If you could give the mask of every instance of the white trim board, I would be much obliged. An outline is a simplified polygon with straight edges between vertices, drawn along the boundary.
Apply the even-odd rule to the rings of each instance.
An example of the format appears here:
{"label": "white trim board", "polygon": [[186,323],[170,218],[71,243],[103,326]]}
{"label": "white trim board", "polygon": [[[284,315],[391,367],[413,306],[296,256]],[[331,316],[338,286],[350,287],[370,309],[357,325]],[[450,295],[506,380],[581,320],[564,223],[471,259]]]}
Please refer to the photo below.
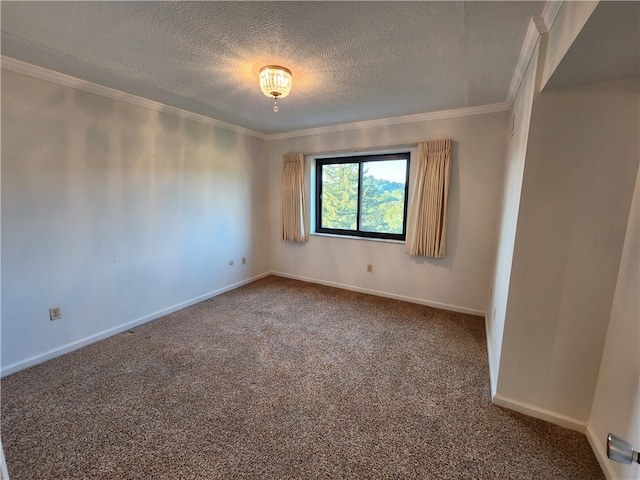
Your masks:
{"label": "white trim board", "polygon": [[543,10],[542,15],[531,18],[525,38],[506,98],[505,103],[511,108],[521,84],[525,73],[534,52],[540,36],[549,32],[554,22],[563,3],[562,1],[547,1]]}
{"label": "white trim board", "polygon": [[269,139],[266,134],[215,119],[210,117],[167,105],[141,97],[130,94],[54,71],[5,56],[0,56],[1,68],[14,72],[63,86],[72,88],[130,104],[136,106],[213,126],[265,140]]}
{"label": "white trim board", "polygon": [[604,473],[607,480],[616,480],[616,475],[612,468],[611,464],[612,460],[609,460],[607,456],[605,451],[601,448],[601,444],[597,440],[597,438],[594,431],[592,430],[591,425],[588,425],[586,433],[587,438],[592,449]]}
{"label": "white trim board", "polygon": [[551,30],[559,12],[565,0],[559,0],[557,1],[547,1],[541,15],[543,19],[547,29],[547,31]]}
{"label": "white trim board", "polygon": [[511,399],[496,392],[491,401],[496,405],[536,418],[585,434],[587,430],[587,422],[530,404]]}
{"label": "white trim board", "polygon": [[333,287],[357,292],[377,296],[419,304],[439,309],[483,317],[485,313],[478,310],[432,301],[385,292],[344,284],[307,277],[297,275],[293,275],[282,272],[272,271],[271,274],[277,276]]}
{"label": "white trim board", "polygon": [[221,294],[235,289],[239,287],[253,282],[271,274],[267,272],[227,286],[149,314],[89,336],[17,362],[4,366],[0,370],[0,378],[57,357],[117,334],[129,329],[159,318]]}
{"label": "white trim board", "polygon": [[0,378],[73,351],[101,340],[190,306],[265,277],[272,275],[339,288],[347,290],[419,304],[435,308],[483,317],[485,313],[478,310],[405,296],[347,285],[334,282],[328,282],[303,276],[291,275],[281,272],[270,271],[207,293],[119,325],[67,344],[0,368]]}
{"label": "white trim board", "polygon": [[274,134],[267,134],[242,127],[199,114],[106,87],[5,56],[0,56],[1,68],[31,77],[131,104],[137,106],[191,120],[269,141],[362,129],[376,127],[382,127],[469,116],[507,111],[511,107],[506,103],[500,103],[394,117],[314,128]]}
{"label": "white trim board", "polygon": [[9,480],[9,476],[7,467],[6,463],[6,459],[2,445],[2,444],[0,439],[0,480]]}
{"label": "white trim board", "polygon": [[326,134],[377,127],[383,127],[413,123],[417,123],[429,121],[463,117],[508,111],[511,106],[504,102],[500,103],[432,112],[408,115],[365,121],[321,127],[307,129],[269,135],[268,140],[279,140],[307,136]]}
{"label": "white trim board", "polygon": [[525,73],[534,52],[540,36],[536,23],[533,19],[531,19],[529,25],[516,67],[513,74],[505,103],[511,107],[521,85]]}
{"label": "white trim board", "polygon": [[491,320],[489,316],[490,314],[489,312],[485,312],[484,318],[485,322],[485,335],[487,347],[487,353],[490,385],[491,398],[494,398],[496,394],[497,382],[497,373],[494,369],[492,362],[492,354],[493,352],[491,339],[489,337],[489,325]]}

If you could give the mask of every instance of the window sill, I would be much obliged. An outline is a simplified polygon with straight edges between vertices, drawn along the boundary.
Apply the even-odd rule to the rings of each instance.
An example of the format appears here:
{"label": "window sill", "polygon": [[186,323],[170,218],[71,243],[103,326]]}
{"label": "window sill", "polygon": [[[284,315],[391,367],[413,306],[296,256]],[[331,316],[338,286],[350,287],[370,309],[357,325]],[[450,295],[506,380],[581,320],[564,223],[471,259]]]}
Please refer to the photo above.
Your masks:
{"label": "window sill", "polygon": [[312,236],[326,237],[343,239],[360,240],[388,243],[397,244],[402,244],[402,245],[406,244],[406,241],[387,239],[374,238],[357,236],[343,235],[330,234],[324,233],[318,233],[314,232],[309,234]]}

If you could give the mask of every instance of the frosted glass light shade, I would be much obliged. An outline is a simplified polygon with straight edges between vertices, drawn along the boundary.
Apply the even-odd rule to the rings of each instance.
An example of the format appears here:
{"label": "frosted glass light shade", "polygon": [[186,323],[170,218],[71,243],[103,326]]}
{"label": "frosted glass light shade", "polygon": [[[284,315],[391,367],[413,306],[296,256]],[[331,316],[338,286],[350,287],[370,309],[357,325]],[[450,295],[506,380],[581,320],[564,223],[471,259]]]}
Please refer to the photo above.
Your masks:
{"label": "frosted glass light shade", "polygon": [[260,86],[262,91],[265,95],[276,99],[285,97],[290,93],[292,82],[292,76],[290,70],[280,66],[270,65],[261,68],[259,75]]}

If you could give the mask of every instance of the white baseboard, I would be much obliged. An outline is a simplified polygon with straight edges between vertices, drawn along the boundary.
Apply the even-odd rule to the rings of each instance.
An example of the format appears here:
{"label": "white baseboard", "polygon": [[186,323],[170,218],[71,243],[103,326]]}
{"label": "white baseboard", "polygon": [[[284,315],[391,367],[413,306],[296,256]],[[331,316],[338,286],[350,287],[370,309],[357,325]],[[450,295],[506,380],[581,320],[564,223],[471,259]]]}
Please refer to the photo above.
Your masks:
{"label": "white baseboard", "polygon": [[119,333],[177,311],[239,287],[253,282],[270,274],[271,273],[267,272],[250,278],[224,287],[166,308],[149,314],[78,340],[19,361],[6,366],[2,366],[0,370],[0,376],[3,377],[83,347]]}
{"label": "white baseboard", "polygon": [[611,462],[607,457],[605,449],[600,442],[597,441],[597,437],[590,424],[588,425],[586,433],[587,438],[592,449],[604,473],[607,480],[615,480],[618,478],[613,470]]}
{"label": "white baseboard", "polygon": [[483,317],[484,313],[483,311],[421,299],[385,292],[349,285],[296,275],[287,274],[282,272],[272,271],[272,275],[318,284],[378,296],[419,304],[435,308]]}
{"label": "white baseboard", "polygon": [[497,392],[497,371],[494,371],[494,367],[492,362],[493,354],[493,349],[491,340],[489,337],[490,328],[489,327],[489,321],[488,312],[485,315],[485,332],[487,347],[487,353],[489,373],[491,396],[492,400],[494,398]]}
{"label": "white baseboard", "polygon": [[530,404],[507,398],[498,393],[492,397],[493,404],[536,418],[541,419],[560,426],[585,434],[587,429],[587,422]]}
{"label": "white baseboard", "polygon": [[8,470],[7,468],[6,461],[2,444],[0,439],[0,480],[9,480]]}

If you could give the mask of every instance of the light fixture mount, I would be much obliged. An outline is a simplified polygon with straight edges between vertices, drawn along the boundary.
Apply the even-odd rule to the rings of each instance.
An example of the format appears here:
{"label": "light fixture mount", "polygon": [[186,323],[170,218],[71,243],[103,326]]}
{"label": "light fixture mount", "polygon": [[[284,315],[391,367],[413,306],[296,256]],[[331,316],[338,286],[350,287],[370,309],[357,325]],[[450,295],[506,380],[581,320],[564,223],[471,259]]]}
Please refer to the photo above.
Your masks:
{"label": "light fixture mount", "polygon": [[292,84],[292,75],[290,70],[284,67],[276,65],[268,65],[261,68],[259,74],[259,80],[261,89],[264,94],[269,97],[274,98],[274,112],[278,112],[277,99],[286,97],[290,92]]}

